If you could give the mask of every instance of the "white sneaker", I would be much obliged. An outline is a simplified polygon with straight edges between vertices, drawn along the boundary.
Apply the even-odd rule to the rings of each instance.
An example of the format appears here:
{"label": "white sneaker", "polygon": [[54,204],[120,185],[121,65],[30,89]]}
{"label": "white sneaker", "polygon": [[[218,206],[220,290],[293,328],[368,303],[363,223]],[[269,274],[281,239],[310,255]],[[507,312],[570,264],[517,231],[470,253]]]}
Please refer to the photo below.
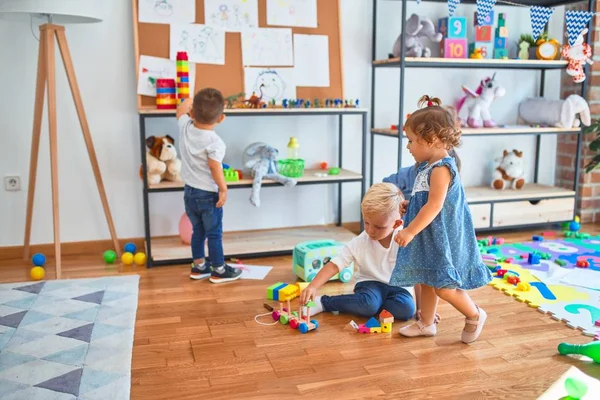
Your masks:
{"label": "white sneaker", "polygon": [[420,320],[415,323],[407,326],[402,327],[399,331],[400,335],[407,337],[428,336],[435,336],[437,332],[436,324],[434,323],[428,326],[424,326]]}

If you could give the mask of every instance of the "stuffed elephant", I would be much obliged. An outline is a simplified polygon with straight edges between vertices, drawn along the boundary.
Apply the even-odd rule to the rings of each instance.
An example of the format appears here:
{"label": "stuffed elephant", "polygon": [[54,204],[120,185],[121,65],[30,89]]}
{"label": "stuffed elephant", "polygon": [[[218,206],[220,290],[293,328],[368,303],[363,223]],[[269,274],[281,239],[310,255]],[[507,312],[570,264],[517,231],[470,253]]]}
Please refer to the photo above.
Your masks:
{"label": "stuffed elephant", "polygon": [[[406,50],[405,55],[408,57],[431,57],[431,51],[428,47],[424,47],[421,42],[421,38],[427,38],[436,43],[441,42],[443,37],[441,33],[435,31],[435,27],[431,19],[414,14],[413,13],[404,25],[404,31]],[[401,36],[399,36],[394,45],[392,53],[393,57],[400,57],[401,49]]]}
{"label": "stuffed elephant", "polygon": [[262,179],[268,179],[273,180],[287,186],[293,186],[297,184],[296,180],[284,176],[278,173],[277,162],[278,150],[271,146],[261,143],[254,143],[247,148],[245,152],[246,156],[253,157],[257,157],[245,163],[244,167],[253,177],[252,191],[250,201],[256,207],[260,207],[260,191],[262,183]]}
{"label": "stuffed elephant", "polygon": [[539,97],[537,98],[529,98],[519,104],[519,122],[523,123],[539,125],[544,125],[562,128],[574,128],[578,127],[582,124],[588,127],[591,123],[590,110],[586,100],[578,95],[571,95],[563,100],[553,100]]}

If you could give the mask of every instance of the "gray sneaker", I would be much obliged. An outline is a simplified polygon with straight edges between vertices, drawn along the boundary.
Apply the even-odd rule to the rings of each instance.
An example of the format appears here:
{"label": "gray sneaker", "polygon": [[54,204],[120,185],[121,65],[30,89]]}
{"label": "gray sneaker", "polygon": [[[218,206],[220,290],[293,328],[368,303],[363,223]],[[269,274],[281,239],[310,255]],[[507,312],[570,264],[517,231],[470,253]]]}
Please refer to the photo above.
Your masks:
{"label": "gray sneaker", "polygon": [[226,264],[220,267],[213,267],[210,278],[210,282],[215,283],[223,283],[238,280],[242,274],[242,270],[234,268]]}

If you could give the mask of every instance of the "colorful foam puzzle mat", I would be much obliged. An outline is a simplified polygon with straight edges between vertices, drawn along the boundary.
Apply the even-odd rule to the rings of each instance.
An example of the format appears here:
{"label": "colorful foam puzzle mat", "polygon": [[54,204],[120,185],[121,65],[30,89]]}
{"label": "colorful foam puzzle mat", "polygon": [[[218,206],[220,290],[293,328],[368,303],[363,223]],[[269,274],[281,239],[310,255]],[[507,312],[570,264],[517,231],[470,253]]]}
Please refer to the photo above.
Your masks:
{"label": "colorful foam puzzle mat", "polygon": [[[551,238],[521,243],[486,246],[482,251],[497,255],[499,268],[506,270],[506,275],[518,276],[520,282],[527,282],[530,286],[530,290],[520,290],[516,283],[510,283],[503,277],[499,277],[494,273],[494,278],[489,285],[543,313],[549,314],[553,319],[564,321],[569,327],[581,330],[584,335],[600,339],[600,237],[593,237],[589,239],[558,239]],[[579,268],[576,263],[583,260],[589,263],[588,268]],[[540,256],[533,258],[538,262],[531,264],[530,253]]]}

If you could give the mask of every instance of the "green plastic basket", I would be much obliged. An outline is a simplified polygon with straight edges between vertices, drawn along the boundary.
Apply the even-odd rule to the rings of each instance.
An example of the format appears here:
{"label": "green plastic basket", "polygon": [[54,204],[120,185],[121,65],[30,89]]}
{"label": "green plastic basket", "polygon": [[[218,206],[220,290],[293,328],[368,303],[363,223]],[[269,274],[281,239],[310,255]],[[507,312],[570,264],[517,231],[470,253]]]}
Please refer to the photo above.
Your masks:
{"label": "green plastic basket", "polygon": [[284,159],[282,160],[278,160],[278,169],[280,174],[287,177],[294,178],[298,178],[303,176],[304,172],[304,160],[300,159]]}

